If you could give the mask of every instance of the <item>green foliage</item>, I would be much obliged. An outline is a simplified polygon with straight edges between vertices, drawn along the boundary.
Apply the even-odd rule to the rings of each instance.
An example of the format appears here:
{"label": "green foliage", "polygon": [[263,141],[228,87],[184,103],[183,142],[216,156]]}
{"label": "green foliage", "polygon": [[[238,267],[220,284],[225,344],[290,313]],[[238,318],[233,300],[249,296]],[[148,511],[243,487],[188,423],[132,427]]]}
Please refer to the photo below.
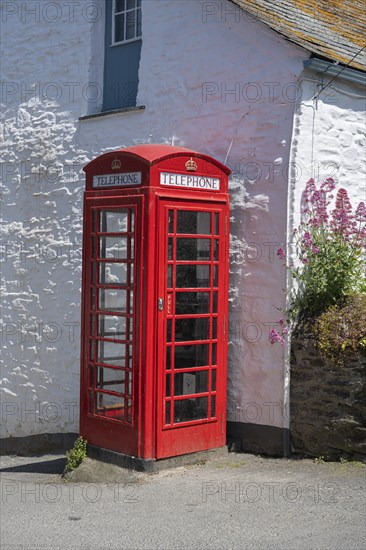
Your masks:
{"label": "green foliage", "polygon": [[66,453],[67,462],[65,470],[71,471],[78,467],[81,463],[87,456],[87,441],[80,436],[75,442],[71,450]]}
{"label": "green foliage", "polygon": [[342,305],[338,304],[332,306],[319,316],[313,328],[313,332],[316,342],[321,354],[325,357],[329,358],[338,365],[343,365],[345,358],[351,354],[358,353],[366,353],[366,294],[350,295],[342,301]]}
{"label": "green foliage", "polygon": [[[343,304],[348,294],[366,292],[365,266],[362,248],[344,239],[342,235],[332,234],[321,228],[312,230],[313,249],[308,251],[307,260],[301,267],[293,271],[293,276],[297,281],[297,287],[293,294],[292,300],[291,313],[292,318],[296,318],[299,325],[314,319],[334,305]],[[315,249],[315,254],[311,251]]]}
{"label": "green foliage", "polygon": [[[312,334],[322,354],[341,364],[346,354],[366,350],[365,318],[366,282],[366,203],[361,201],[354,212],[346,189],[340,187],[334,196],[336,185],[332,178],[327,178],[318,189],[313,178],[308,181],[302,194],[301,213],[301,223],[294,231],[294,258],[287,266],[294,280],[290,296],[287,317],[294,334],[300,336],[305,332]],[[288,329],[280,319],[281,335],[275,328],[270,331],[270,343],[284,343]],[[286,254],[283,248],[279,248],[277,254],[281,260],[286,260]],[[335,197],[334,209],[329,209]]]}

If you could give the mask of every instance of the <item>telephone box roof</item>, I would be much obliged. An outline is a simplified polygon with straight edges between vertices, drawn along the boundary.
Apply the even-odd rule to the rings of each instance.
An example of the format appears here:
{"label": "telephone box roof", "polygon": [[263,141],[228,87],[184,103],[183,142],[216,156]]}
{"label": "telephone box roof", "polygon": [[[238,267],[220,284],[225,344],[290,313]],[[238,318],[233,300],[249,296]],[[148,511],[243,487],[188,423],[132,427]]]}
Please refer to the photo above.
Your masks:
{"label": "telephone box roof", "polygon": [[229,175],[232,171],[223,164],[214,158],[209,156],[187,148],[180,147],[163,144],[144,144],[115,150],[100,156],[88,163],[84,168],[85,172],[89,170],[95,162],[100,162],[102,157],[114,156],[118,153],[137,157],[151,165],[153,165],[164,159],[180,156],[190,156],[202,159],[215,165],[222,170],[225,174]]}

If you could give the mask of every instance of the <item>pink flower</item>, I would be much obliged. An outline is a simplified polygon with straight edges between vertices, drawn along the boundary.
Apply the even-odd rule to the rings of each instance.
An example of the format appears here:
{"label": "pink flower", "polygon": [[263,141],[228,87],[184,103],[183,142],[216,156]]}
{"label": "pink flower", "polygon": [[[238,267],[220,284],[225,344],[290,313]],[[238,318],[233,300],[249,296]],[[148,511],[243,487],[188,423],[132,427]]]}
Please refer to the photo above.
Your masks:
{"label": "pink flower", "polygon": [[309,232],[305,232],[303,237],[302,242],[306,248],[310,248],[313,243],[312,237],[311,236]]}
{"label": "pink flower", "polygon": [[285,344],[285,340],[284,339],[279,333],[276,329],[271,329],[270,333],[269,334],[269,339],[271,344],[280,343],[284,345]]}
{"label": "pink flower", "polygon": [[284,336],[288,334],[289,333],[289,329],[285,326],[285,320],[282,318],[277,321],[277,322],[281,327],[281,333],[275,329],[271,329],[269,333],[269,340],[271,344],[279,343],[283,345],[284,345],[286,341],[285,342]]}
{"label": "pink flower", "polygon": [[310,198],[315,191],[317,190],[316,187],[315,182],[313,178],[310,178],[306,184],[305,189],[303,193],[303,197],[305,202],[309,202]]}
{"label": "pink flower", "polygon": [[277,252],[277,256],[282,260],[286,259],[286,254],[284,250],[280,247]]}
{"label": "pink flower", "polygon": [[313,246],[312,249],[312,253],[315,254],[316,254],[320,253],[320,249],[316,246]]}
{"label": "pink flower", "polygon": [[355,232],[355,226],[354,217],[352,214],[352,206],[349,199],[347,191],[343,188],[340,188],[337,193],[335,209],[332,212],[332,219],[330,224],[331,228],[335,233],[339,233],[347,238]]}
{"label": "pink flower", "polygon": [[315,191],[312,196],[311,201],[313,205],[315,217],[314,220],[311,220],[311,223],[317,227],[324,223],[325,225],[328,221],[327,204],[323,195],[320,191]]}
{"label": "pink flower", "polygon": [[309,220],[309,225],[314,227],[316,228],[320,227],[321,223],[321,220],[319,218],[315,217]]}
{"label": "pink flower", "polygon": [[319,202],[321,199],[322,201],[322,195],[320,191],[316,190],[312,195],[311,197],[311,201],[313,204]]}
{"label": "pink flower", "polygon": [[302,217],[306,217],[311,215],[311,211],[309,207],[311,200],[312,195],[317,191],[313,177],[312,179],[311,177],[306,184],[305,189],[302,194],[301,203],[301,211]]}
{"label": "pink flower", "polygon": [[364,202],[360,202],[356,210],[355,219],[360,222],[366,222],[366,207]]}
{"label": "pink flower", "polygon": [[320,189],[326,193],[330,192],[334,190],[336,186],[335,185],[334,179],[330,177],[327,177],[324,182],[321,184]]}

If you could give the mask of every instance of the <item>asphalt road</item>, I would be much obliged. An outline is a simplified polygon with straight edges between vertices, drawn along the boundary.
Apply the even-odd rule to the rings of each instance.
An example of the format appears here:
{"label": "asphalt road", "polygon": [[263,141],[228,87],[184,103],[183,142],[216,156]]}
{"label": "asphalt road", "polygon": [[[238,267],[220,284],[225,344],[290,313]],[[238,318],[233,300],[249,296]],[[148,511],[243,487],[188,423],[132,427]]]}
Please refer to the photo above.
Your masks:
{"label": "asphalt road", "polygon": [[[1,492],[1,517],[0,546],[2,550],[65,549],[89,550],[154,549],[292,549],[364,550],[366,546],[366,466],[359,463],[316,463],[310,460],[268,459],[247,454],[233,453],[206,463],[164,471],[156,474],[139,474],[116,469],[100,473],[103,483],[94,483],[93,477],[84,483],[64,482],[59,475],[65,465],[61,455],[49,455],[41,457],[2,457],[0,474]],[[86,471],[93,471],[93,461],[87,458]]]}

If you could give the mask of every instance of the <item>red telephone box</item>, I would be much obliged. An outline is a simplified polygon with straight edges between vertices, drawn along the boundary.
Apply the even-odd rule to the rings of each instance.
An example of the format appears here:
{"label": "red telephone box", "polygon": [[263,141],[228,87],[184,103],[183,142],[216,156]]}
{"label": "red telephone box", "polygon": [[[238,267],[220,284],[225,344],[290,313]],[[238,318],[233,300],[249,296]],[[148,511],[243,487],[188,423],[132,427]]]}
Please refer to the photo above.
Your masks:
{"label": "red telephone box", "polygon": [[226,414],[227,317],[229,213],[228,184],[229,169],[212,158],[184,148],[162,145],[140,145],[101,155],[86,166],[86,188],[84,202],[81,387],[80,433],[92,445],[143,459],[160,459],[225,446]]}

